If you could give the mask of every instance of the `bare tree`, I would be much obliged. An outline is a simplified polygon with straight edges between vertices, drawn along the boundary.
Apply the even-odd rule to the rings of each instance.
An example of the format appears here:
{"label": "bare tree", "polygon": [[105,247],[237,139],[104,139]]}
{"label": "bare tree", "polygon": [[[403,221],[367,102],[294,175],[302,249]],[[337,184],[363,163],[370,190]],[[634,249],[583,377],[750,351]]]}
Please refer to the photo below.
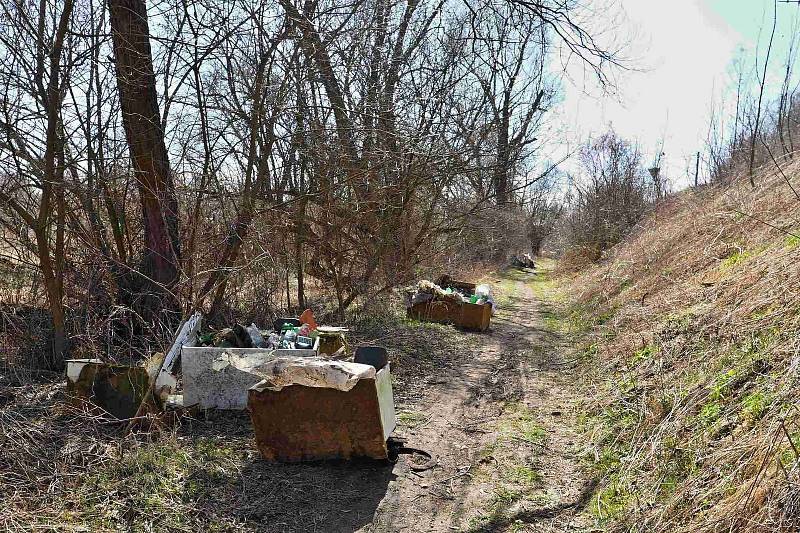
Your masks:
{"label": "bare tree", "polygon": [[[64,127],[62,121],[62,103],[70,72],[63,68],[74,3],[66,0],[60,10],[42,8],[30,11],[24,6],[3,6],[5,17],[16,22],[11,32],[2,34],[2,47],[6,54],[1,68],[4,88],[0,126],[3,134],[0,147],[10,157],[3,169],[5,175],[0,182],[0,198],[24,223],[34,237],[30,249],[35,254],[44,285],[53,326],[52,357],[45,361],[46,367],[59,368],[68,347],[64,304],[65,234],[66,227],[65,150]],[[43,145],[29,134],[41,127]]]}
{"label": "bare tree", "polygon": [[[180,246],[177,199],[158,106],[146,6],[144,0],[108,0],[117,80],[123,122],[141,203],[145,243],[142,269],[146,282],[144,286],[146,291],[154,291],[166,297],[179,280]],[[161,303],[174,308],[178,302],[171,296]]]}
{"label": "bare tree", "polygon": [[629,229],[639,221],[654,198],[654,192],[645,176],[641,154],[636,146],[620,138],[612,131],[585,144],[580,153],[583,171],[580,177],[574,180],[574,190],[566,211],[562,229],[564,238],[572,245],[585,248],[592,259],[599,258],[600,253],[621,240]]}

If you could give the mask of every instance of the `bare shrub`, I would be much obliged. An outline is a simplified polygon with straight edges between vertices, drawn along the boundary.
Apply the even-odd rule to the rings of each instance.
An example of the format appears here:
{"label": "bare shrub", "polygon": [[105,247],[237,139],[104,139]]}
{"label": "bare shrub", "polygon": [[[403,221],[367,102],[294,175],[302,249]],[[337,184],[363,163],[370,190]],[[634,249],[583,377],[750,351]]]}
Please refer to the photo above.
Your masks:
{"label": "bare shrub", "polygon": [[580,152],[582,173],[573,179],[573,186],[566,199],[564,213],[557,225],[557,239],[562,253],[568,250],[573,262],[580,263],[579,258],[591,261],[599,259],[601,253],[622,240],[628,231],[638,223],[655,198],[655,189],[643,167],[641,151],[634,145],[618,136],[612,131],[584,144]]}

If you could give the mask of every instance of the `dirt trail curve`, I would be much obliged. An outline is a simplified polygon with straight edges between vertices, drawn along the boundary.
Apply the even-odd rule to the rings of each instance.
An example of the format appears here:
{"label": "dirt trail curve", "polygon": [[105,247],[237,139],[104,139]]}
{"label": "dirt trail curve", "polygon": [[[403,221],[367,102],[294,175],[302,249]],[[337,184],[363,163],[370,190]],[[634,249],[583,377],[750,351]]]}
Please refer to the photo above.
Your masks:
{"label": "dirt trail curve", "polygon": [[399,435],[408,439],[409,445],[435,453],[440,461],[435,469],[420,473],[411,471],[402,457],[394,469],[395,479],[389,483],[385,497],[379,503],[373,521],[360,530],[365,532],[520,531],[584,531],[586,525],[575,509],[584,507],[593,487],[580,467],[578,439],[575,424],[577,394],[575,390],[571,349],[546,317],[552,317],[551,306],[556,304],[540,290],[533,290],[534,274],[522,272],[502,281],[503,304],[492,323],[491,332],[479,338],[477,349],[464,351],[463,365],[442,369],[441,375],[428,380],[429,388],[424,398],[400,405]]}

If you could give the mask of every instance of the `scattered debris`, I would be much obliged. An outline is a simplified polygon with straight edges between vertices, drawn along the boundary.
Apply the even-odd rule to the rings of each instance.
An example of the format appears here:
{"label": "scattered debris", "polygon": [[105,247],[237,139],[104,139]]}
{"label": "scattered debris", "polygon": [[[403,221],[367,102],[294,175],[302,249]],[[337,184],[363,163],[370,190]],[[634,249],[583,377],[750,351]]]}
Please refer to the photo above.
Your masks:
{"label": "scattered debris", "polygon": [[531,269],[535,269],[535,263],[533,258],[529,253],[522,254],[513,256],[511,260],[511,266],[522,269],[526,268]]}
{"label": "scattered debris", "polygon": [[[200,334],[202,314],[196,313],[181,325],[167,354],[155,354],[142,366],[133,367],[106,363],[96,358],[67,361],[67,388],[74,398],[93,403],[119,419],[137,420],[147,411],[196,409],[249,409],[261,455],[269,460],[292,461],[315,459],[363,457],[385,459],[390,456],[387,440],[396,427],[396,419],[387,349],[377,346],[364,346],[356,350],[353,363],[318,356],[319,345],[324,345],[323,354],[343,357],[346,353],[345,328],[317,326],[312,311],[308,310],[298,319],[280,319],[274,322],[275,332],[262,332],[254,323],[247,327],[240,325]],[[430,454],[398,447],[393,453],[416,453],[434,464]],[[179,381],[176,370],[180,361],[182,394],[176,394]],[[414,463],[413,470],[431,467]]]}
{"label": "scattered debris", "polygon": [[150,409],[160,412],[168,397],[176,390],[178,381],[175,372],[181,351],[184,346],[195,346],[198,341],[198,333],[202,319],[202,314],[197,312],[179,327],[173,344],[167,354],[159,353],[155,354],[142,366],[129,366],[107,363],[99,359],[75,359],[66,361],[67,392],[77,401],[87,401],[120,419],[136,419]]}
{"label": "scattered debris", "polygon": [[177,379],[175,370],[180,359],[181,350],[185,346],[191,347],[199,345],[199,333],[202,323],[202,313],[196,311],[191,317],[182,324],[179,328],[172,346],[165,356],[162,364],[154,381],[155,394],[160,398],[164,399],[176,390],[177,386]]}

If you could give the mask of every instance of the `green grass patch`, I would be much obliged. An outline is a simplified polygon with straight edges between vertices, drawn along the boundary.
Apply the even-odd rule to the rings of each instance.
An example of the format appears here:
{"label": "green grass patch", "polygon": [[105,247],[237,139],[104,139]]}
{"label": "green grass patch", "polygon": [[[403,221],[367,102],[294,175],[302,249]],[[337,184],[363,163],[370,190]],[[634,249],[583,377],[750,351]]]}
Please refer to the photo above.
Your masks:
{"label": "green grass patch", "polygon": [[503,478],[507,481],[514,483],[528,489],[535,487],[542,479],[541,474],[533,468],[529,466],[515,466],[508,469],[503,472]]}
{"label": "green grass patch", "polygon": [[[109,530],[121,527],[134,530],[162,530],[191,529],[191,514],[180,511],[186,504],[190,504],[198,497],[224,482],[226,469],[230,468],[237,450],[225,447],[210,439],[198,439],[194,444],[194,449],[183,446],[174,439],[145,444],[125,452],[115,461],[110,461],[92,471],[81,480],[81,492],[87,495],[87,499],[81,506],[82,517],[75,517],[78,521],[92,516],[91,527],[100,530]],[[109,501],[104,495],[115,495]],[[103,495],[96,499],[88,495]]]}
{"label": "green grass patch", "polygon": [[611,477],[609,484],[601,490],[592,501],[591,510],[592,515],[601,523],[605,523],[619,516],[624,513],[630,500],[632,495],[626,484],[622,481],[620,477],[615,475]]}
{"label": "green grass patch", "polygon": [[630,366],[636,366],[645,361],[652,359],[658,352],[658,348],[651,344],[650,344],[636,351],[630,359]]}
{"label": "green grass patch", "polygon": [[710,428],[719,420],[723,407],[721,402],[717,400],[713,400],[703,405],[698,415],[698,423],[704,428]]}
{"label": "green grass patch", "polygon": [[411,411],[398,411],[396,417],[398,424],[410,428],[415,428],[427,421],[428,417],[421,412]]}
{"label": "green grass patch", "polygon": [[760,390],[749,394],[742,399],[740,415],[741,415],[742,419],[752,423],[760,419],[765,413],[769,407],[772,401],[772,399],[769,394]]}
{"label": "green grass patch", "polygon": [[624,456],[624,452],[619,446],[613,445],[604,446],[596,456],[593,454],[587,454],[586,458],[594,470],[605,474],[615,472],[619,467]]}
{"label": "green grass patch", "polygon": [[727,271],[732,269],[746,260],[752,256],[752,252],[747,251],[743,250],[738,250],[731,255],[724,259],[720,264],[720,269],[723,271]]}
{"label": "green grass patch", "polygon": [[579,359],[581,362],[585,362],[593,360],[599,355],[600,349],[599,343],[595,342],[583,347],[580,352],[580,356]]}
{"label": "green grass patch", "polygon": [[538,445],[543,444],[547,434],[545,429],[539,424],[535,420],[530,410],[522,404],[518,402],[508,402],[505,407],[506,412],[500,422],[498,428],[501,435],[507,439],[509,438],[522,440],[532,444]]}
{"label": "green grass patch", "polygon": [[522,491],[505,487],[500,487],[494,490],[492,497],[489,503],[489,507],[494,510],[497,509],[506,509],[518,501],[522,499],[524,495]]}

